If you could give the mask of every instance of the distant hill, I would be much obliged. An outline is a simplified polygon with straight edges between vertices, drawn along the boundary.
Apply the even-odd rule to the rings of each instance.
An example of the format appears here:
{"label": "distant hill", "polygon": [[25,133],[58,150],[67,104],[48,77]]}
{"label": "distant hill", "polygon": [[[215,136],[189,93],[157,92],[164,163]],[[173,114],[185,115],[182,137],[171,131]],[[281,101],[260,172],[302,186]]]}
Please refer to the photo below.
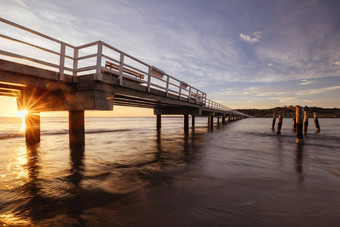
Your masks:
{"label": "distant hill", "polygon": [[[288,106],[283,107],[277,107],[269,109],[237,109],[237,111],[239,111],[253,117],[268,118],[273,116],[274,110],[278,115],[281,110],[285,111],[284,117],[288,117],[286,118],[293,117],[294,114],[295,116],[295,110],[296,110],[295,106]],[[311,107],[306,107],[304,108],[308,110],[308,113],[309,117],[313,117],[313,112],[317,112],[318,113],[320,118],[340,118],[340,109],[338,108],[331,108]]]}

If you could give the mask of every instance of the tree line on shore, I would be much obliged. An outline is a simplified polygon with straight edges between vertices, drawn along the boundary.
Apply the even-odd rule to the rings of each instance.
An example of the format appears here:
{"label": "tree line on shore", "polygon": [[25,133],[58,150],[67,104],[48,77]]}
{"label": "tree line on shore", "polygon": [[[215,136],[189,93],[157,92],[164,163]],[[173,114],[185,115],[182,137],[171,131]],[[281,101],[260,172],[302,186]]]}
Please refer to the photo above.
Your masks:
{"label": "tree line on shore", "polygon": [[[253,117],[261,117],[259,118],[273,117],[273,113],[275,112],[279,115],[280,111],[284,110],[284,117],[289,118],[293,117],[295,114],[295,110],[296,110],[295,106],[285,106],[283,107],[278,107],[267,109],[237,109],[237,111],[239,111]],[[318,114],[321,119],[322,118],[340,118],[340,108],[329,108],[313,107],[309,107],[305,106],[304,108],[308,110],[308,116],[312,118],[313,116],[313,112],[319,113]]]}

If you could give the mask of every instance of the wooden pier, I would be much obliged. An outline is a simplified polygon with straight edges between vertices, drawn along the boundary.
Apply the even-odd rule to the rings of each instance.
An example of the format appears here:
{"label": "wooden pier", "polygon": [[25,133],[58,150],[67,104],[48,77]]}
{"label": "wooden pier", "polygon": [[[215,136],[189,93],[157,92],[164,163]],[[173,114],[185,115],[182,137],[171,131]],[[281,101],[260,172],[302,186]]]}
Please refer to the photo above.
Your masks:
{"label": "wooden pier", "polygon": [[58,51],[0,33],[1,42],[21,44],[58,58],[57,62],[50,61],[47,57],[36,58],[20,51],[10,51],[0,50],[0,95],[16,97],[19,110],[28,110],[26,132],[26,142],[40,142],[40,112],[47,111],[69,111],[69,121],[70,146],[85,146],[84,110],[113,110],[114,105],[147,108],[153,108],[156,116],[156,128],[161,130],[161,115],[183,115],[184,121],[184,129],[189,130],[189,115],[192,115],[192,128],[195,123],[195,116],[207,116],[209,120],[209,127],[213,127],[214,117],[221,118],[224,124],[227,116],[229,122],[247,117],[247,115],[231,109],[223,105],[208,99],[206,93],[186,83],[175,78],[163,71],[109,45],[101,41],[91,43],[79,46],[74,46],[4,19],[0,17],[0,22],[14,28],[52,43],[58,46]]}

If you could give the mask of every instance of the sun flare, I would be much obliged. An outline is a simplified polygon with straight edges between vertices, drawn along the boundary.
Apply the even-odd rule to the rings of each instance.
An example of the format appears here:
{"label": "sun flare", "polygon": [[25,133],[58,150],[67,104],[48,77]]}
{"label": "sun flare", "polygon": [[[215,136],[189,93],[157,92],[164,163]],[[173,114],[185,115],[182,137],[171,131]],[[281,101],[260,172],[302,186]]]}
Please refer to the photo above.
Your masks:
{"label": "sun flare", "polygon": [[28,113],[28,111],[26,110],[21,110],[23,111],[19,111],[13,116],[18,117],[25,117]]}

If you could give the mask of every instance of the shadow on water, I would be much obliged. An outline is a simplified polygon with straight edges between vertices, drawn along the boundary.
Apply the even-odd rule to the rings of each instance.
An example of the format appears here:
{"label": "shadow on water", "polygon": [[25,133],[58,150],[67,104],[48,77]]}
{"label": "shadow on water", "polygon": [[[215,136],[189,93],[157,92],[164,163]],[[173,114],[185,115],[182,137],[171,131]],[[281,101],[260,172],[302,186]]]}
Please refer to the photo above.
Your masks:
{"label": "shadow on water", "polygon": [[303,183],[304,179],[303,166],[303,157],[304,149],[303,151],[304,145],[296,144],[296,152],[295,167],[298,177],[298,179],[299,183]]}
{"label": "shadow on water", "polygon": [[70,170],[70,174],[68,178],[73,185],[79,187],[82,180],[83,180],[84,176],[84,167],[85,169],[84,162],[84,155],[85,151],[84,147],[76,147],[70,149],[70,164],[71,168]]}

